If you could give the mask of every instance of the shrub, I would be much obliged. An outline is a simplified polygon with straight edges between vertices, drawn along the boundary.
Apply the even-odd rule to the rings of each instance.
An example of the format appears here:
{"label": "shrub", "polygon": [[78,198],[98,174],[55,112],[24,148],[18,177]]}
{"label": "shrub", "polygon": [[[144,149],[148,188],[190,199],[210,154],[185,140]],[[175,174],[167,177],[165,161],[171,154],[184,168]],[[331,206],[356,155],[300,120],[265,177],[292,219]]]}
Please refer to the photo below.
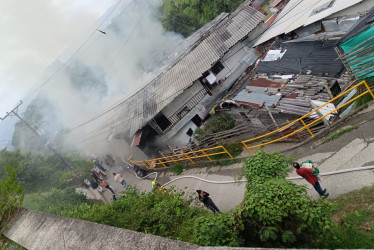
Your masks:
{"label": "shrub", "polygon": [[225,117],[217,117],[206,122],[204,128],[200,129],[201,128],[196,129],[194,133],[195,137],[198,141],[201,141],[206,135],[215,133],[231,129],[235,126],[235,121],[232,117],[228,116],[223,116]]}
{"label": "shrub", "polygon": [[228,246],[237,247],[242,245],[243,241],[240,237],[239,232],[239,227],[232,214],[226,213],[221,213],[215,214],[209,216],[202,217],[198,218],[194,227],[194,243],[203,246]]}
{"label": "shrub", "polygon": [[[295,184],[285,179],[289,171],[289,164],[293,161],[280,153],[269,153],[259,150],[255,156],[247,159],[243,164],[244,170],[244,175],[248,180],[247,188],[243,202],[236,211],[237,215],[241,219],[244,226],[243,237],[246,241],[246,244],[255,242],[278,247],[285,245],[290,246],[305,246],[305,242],[311,243],[316,242],[322,234],[328,233],[331,228],[332,203],[327,200],[319,200],[313,203],[310,197],[306,193],[306,188]],[[244,232],[252,232],[250,235]]]}
{"label": "shrub", "polygon": [[247,179],[249,184],[253,185],[258,182],[263,182],[271,179],[278,178],[283,179],[287,176],[290,171],[289,166],[293,161],[291,158],[287,157],[283,154],[278,152],[274,153],[267,153],[262,150],[258,150],[255,157],[248,157],[243,164],[244,171],[244,175]]}

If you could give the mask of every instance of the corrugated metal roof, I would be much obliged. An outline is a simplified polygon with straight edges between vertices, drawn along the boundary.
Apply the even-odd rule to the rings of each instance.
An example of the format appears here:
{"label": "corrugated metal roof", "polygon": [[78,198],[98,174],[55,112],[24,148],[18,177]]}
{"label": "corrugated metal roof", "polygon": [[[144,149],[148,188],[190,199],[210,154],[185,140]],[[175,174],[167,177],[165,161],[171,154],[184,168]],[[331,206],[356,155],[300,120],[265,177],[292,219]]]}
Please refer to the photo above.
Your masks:
{"label": "corrugated metal roof", "polygon": [[247,0],[246,4],[242,4],[235,12],[230,15],[221,15],[213,21],[215,24],[208,24],[208,28],[203,28],[193,35],[202,38],[195,42],[185,53],[180,56],[178,60],[165,71],[141,89],[126,100],[121,106],[116,109],[116,117],[112,125],[115,134],[120,134],[128,132],[132,135],[150,120],[186,88],[193,84],[194,81],[201,77],[204,72],[208,70],[233,46],[242,39],[258,25],[264,17],[262,13],[249,6]]}
{"label": "corrugated metal roof", "polygon": [[332,6],[315,14],[312,14],[314,10],[323,5],[332,1],[330,0],[290,0],[290,1],[279,14],[276,19],[265,33],[258,40],[255,45],[256,46],[273,38],[277,36],[282,34],[286,34],[300,27],[313,23],[322,19],[356,4],[360,3],[363,0],[335,0],[332,5]]}
{"label": "corrugated metal roof", "polygon": [[270,107],[270,106],[275,105],[278,103],[281,97],[282,96],[276,95],[268,95],[264,93],[258,93],[260,92],[253,93],[249,93],[245,90],[243,90],[237,94],[233,99],[235,101],[243,102],[247,103],[251,103],[260,105],[263,104]]}

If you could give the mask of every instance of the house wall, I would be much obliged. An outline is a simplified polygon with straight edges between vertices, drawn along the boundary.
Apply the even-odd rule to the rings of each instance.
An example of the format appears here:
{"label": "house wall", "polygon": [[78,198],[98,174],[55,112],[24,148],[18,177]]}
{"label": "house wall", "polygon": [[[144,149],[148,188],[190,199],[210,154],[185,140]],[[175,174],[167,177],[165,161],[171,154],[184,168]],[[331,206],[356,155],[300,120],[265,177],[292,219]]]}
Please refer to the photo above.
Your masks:
{"label": "house wall", "polygon": [[169,144],[172,144],[172,146],[182,146],[185,144],[187,144],[190,138],[191,137],[186,134],[190,127],[194,132],[197,127],[192,121],[189,121],[185,126],[180,129],[178,133],[169,140]]}
{"label": "house wall", "polygon": [[202,90],[204,89],[201,83],[197,80],[196,80],[192,86],[185,90],[179,95],[169,104],[162,110],[162,113],[168,118],[171,116],[188,101],[192,97],[197,93]]}

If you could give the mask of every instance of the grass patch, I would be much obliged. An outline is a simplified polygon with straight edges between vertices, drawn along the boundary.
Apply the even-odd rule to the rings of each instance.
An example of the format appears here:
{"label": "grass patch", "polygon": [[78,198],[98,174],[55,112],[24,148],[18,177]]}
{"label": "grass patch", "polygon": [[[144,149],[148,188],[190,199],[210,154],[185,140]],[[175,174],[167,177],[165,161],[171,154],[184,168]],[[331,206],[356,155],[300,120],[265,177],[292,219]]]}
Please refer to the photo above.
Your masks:
{"label": "grass patch", "polygon": [[335,199],[336,205],[336,211],[333,216],[333,220],[337,225],[333,230],[333,238],[326,238],[323,247],[330,248],[374,248],[374,186],[370,186],[341,195]]}
{"label": "grass patch", "polygon": [[[222,144],[231,155],[234,158],[240,155],[243,150],[243,144],[239,141],[235,141],[231,142]],[[218,154],[220,155],[215,155],[211,156],[211,159],[214,160],[219,160],[227,158],[232,158],[227,154]],[[222,149],[216,149],[211,152],[214,153],[222,152]]]}
{"label": "grass patch", "polygon": [[367,103],[371,101],[372,99],[373,101],[372,95],[371,97],[370,93],[368,93],[364,95],[355,101],[354,108],[355,109],[356,109],[362,106],[367,105]]}
{"label": "grass patch", "polygon": [[182,164],[176,164],[172,166],[171,169],[173,171],[178,175],[180,175],[186,168],[187,170],[187,166]]}
{"label": "grass patch", "polygon": [[322,141],[322,144],[326,143],[335,139],[346,133],[347,133],[353,130],[353,129],[357,129],[358,128],[357,124],[356,126],[349,127],[341,130],[331,135]]}

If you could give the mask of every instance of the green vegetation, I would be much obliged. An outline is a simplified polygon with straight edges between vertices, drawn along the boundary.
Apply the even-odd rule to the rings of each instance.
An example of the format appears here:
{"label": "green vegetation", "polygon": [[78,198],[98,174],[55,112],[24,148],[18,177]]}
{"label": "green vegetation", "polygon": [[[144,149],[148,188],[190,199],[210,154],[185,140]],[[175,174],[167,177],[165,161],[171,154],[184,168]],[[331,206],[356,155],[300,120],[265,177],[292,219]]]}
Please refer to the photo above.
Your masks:
{"label": "green vegetation", "polygon": [[171,168],[171,170],[175,172],[178,175],[182,173],[186,168],[187,170],[187,166],[179,163],[174,165]]}
{"label": "green vegetation", "polygon": [[7,225],[13,217],[17,215],[19,209],[22,205],[24,194],[24,190],[21,184],[16,180],[17,168],[16,164],[9,165],[6,163],[2,165],[4,165],[4,170],[0,172],[0,234],[0,249],[4,249],[11,243],[2,235],[3,231],[7,229]]}
{"label": "green vegetation", "polygon": [[82,204],[89,205],[94,204],[93,200],[88,199],[84,194],[76,192],[74,187],[68,187],[61,190],[53,188],[48,192],[42,193],[26,194],[24,202],[24,207],[32,210],[36,210],[51,213],[58,213],[65,210],[73,208]]}
{"label": "green vegetation", "polygon": [[[0,150],[0,172],[4,171],[5,163],[18,163],[17,181],[20,181],[24,185],[26,193],[39,192],[39,191],[44,192],[48,191],[52,188],[63,188],[81,183],[81,180],[76,177],[69,168],[62,163],[56,156],[51,153],[47,152],[43,155],[31,153],[22,153],[20,150],[12,151]],[[69,156],[65,156],[81,174],[87,176],[92,164],[88,163],[77,155],[71,155]]]}
{"label": "green vegetation", "polygon": [[369,102],[373,100],[373,99],[370,93],[368,93],[364,95],[358,99],[354,102],[354,107],[355,109],[360,108],[360,107],[365,105]]}
{"label": "green vegetation", "polygon": [[[156,192],[142,193],[135,189],[129,189],[116,201],[110,204],[101,205],[90,203],[76,196],[66,203],[62,200],[70,200],[65,196],[69,193],[73,195],[72,191],[65,191],[66,193],[54,190],[52,194],[44,197],[37,203],[42,210],[62,215],[114,226],[162,236],[209,246],[254,246],[283,247],[287,246],[298,247],[317,246],[322,235],[328,234],[332,224],[331,218],[332,204],[324,199],[312,202],[309,196],[307,196],[305,187],[296,185],[285,179],[291,159],[279,153],[268,154],[260,150],[255,157],[248,158],[244,163],[244,176],[249,180],[243,202],[233,211],[214,215],[206,210],[196,206],[192,195],[186,198],[184,193],[170,189],[163,192]],[[49,204],[58,202],[66,204],[56,206],[40,205],[44,203]]]}
{"label": "green vegetation", "polygon": [[207,0],[164,0],[161,9],[162,14],[161,21],[164,28],[168,31],[173,31],[181,34],[186,37],[190,35],[201,27],[215,18],[222,12],[226,12],[230,13],[234,11],[244,0],[214,0],[215,1]]}
{"label": "green vegetation", "polygon": [[326,143],[335,139],[336,139],[342,135],[351,131],[358,128],[357,124],[356,126],[349,127],[338,131],[339,132],[336,132],[328,137],[322,141],[322,144]]}
{"label": "green vegetation", "polygon": [[[231,155],[234,158],[240,155],[243,150],[243,144],[239,141],[234,141],[232,142],[224,143],[222,144]],[[217,160],[230,158],[231,157],[227,154],[218,154],[220,155],[215,155],[211,156],[212,161],[213,160]],[[214,153],[222,152],[222,149],[216,149],[211,152]]]}
{"label": "green vegetation", "polygon": [[374,248],[374,186],[370,186],[341,195],[335,199],[336,205],[335,212],[332,217],[336,225],[333,229],[333,233],[334,237],[327,237],[321,246],[321,247],[333,249],[334,248]]}
{"label": "green vegetation", "polygon": [[[242,203],[232,211],[214,214],[206,209],[201,208],[202,204],[196,198],[195,194],[189,194],[169,188],[162,192],[152,192],[144,193],[134,188],[128,188],[117,201],[108,204],[104,204],[87,199],[83,194],[76,193],[74,187],[69,187],[59,190],[54,188],[42,189],[34,188],[43,192],[26,195],[24,206],[28,208],[113,226],[161,236],[198,244],[204,246],[259,247],[271,247],[282,248],[286,247],[305,248],[374,248],[374,200],[373,196],[374,186],[340,196],[335,204],[326,199],[321,199],[314,201],[306,194],[306,187],[295,184],[285,179],[289,172],[292,159],[280,153],[269,153],[259,150],[255,156],[247,158],[243,164],[243,175],[248,181]],[[1,196],[9,199],[1,207],[1,212],[13,215],[22,204],[23,189],[16,180],[16,170],[3,163],[6,174],[1,181]],[[1,216],[2,229],[8,220],[9,216]],[[12,159],[16,154],[8,154],[8,160]]]}
{"label": "green vegetation", "polygon": [[232,117],[228,116],[223,116],[225,117],[217,117],[208,121],[202,129],[200,128],[196,129],[194,133],[196,139],[200,142],[208,135],[223,131],[228,130],[234,127],[235,125],[235,121]]}

